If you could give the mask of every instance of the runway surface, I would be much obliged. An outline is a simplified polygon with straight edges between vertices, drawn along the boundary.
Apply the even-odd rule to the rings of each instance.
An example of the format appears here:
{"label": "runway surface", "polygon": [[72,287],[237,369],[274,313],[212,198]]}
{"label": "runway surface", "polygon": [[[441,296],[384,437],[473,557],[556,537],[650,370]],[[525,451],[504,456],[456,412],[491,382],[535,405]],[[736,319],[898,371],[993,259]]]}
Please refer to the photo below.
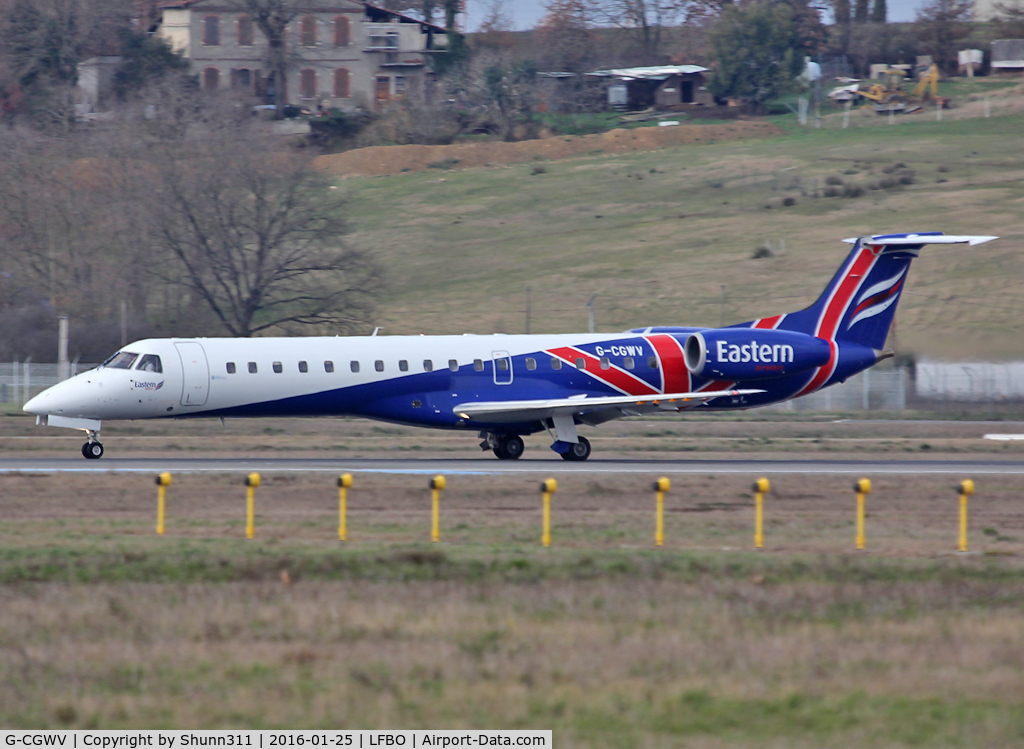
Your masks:
{"label": "runway surface", "polygon": [[994,461],[972,460],[940,461],[903,460],[760,460],[754,459],[714,460],[592,460],[582,463],[548,460],[500,461],[483,457],[477,459],[281,459],[265,458],[213,459],[191,458],[108,458],[92,461],[81,458],[0,458],[0,473],[158,473],[165,470],[174,473],[293,473],[297,472],[476,475],[542,474],[842,474],[995,475],[1024,474],[1024,461]]}

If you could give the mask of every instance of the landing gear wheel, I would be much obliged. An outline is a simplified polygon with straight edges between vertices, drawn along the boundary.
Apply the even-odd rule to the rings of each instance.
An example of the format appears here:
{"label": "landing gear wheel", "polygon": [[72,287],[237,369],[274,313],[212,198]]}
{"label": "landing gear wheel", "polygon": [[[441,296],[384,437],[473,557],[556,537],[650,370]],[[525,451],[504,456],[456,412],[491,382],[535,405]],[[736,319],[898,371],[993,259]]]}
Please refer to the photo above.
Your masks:
{"label": "landing gear wheel", "polygon": [[578,443],[570,443],[569,450],[561,454],[562,459],[569,461],[585,461],[590,457],[591,451],[591,446],[588,440],[583,437],[578,437]]}
{"label": "landing gear wheel", "polygon": [[525,450],[525,446],[521,437],[517,435],[509,435],[499,438],[498,446],[494,448],[493,452],[499,459],[506,460],[516,460],[520,458]]}
{"label": "landing gear wheel", "polygon": [[104,449],[101,443],[97,442],[86,442],[82,448],[82,454],[87,459],[97,459],[101,458],[104,452]]}

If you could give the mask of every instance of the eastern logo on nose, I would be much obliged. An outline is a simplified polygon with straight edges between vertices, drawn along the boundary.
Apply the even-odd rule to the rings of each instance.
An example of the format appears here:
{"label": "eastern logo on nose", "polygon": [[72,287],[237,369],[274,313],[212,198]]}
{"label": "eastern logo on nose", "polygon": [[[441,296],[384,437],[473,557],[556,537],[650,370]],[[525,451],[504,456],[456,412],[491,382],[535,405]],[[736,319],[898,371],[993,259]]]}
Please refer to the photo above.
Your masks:
{"label": "eastern logo on nose", "polygon": [[138,382],[138,381],[134,383],[135,389],[140,389],[150,391],[156,391],[162,388],[164,384],[164,381],[156,382]]}

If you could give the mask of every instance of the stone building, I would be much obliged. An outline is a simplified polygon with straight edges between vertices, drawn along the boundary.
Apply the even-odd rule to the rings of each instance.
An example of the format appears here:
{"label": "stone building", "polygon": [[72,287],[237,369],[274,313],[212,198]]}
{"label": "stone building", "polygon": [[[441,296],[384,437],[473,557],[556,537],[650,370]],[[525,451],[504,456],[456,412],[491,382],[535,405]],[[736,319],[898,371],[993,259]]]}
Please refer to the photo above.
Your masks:
{"label": "stone building", "polygon": [[[354,0],[308,0],[308,6],[301,9],[287,29],[289,67],[284,89],[286,103],[306,108],[331,107],[345,110],[385,108],[410,91],[425,92],[432,78],[428,55],[444,53],[447,40],[444,28],[406,15]],[[204,90],[232,90],[253,95],[264,103],[275,103],[280,88],[267,64],[267,43],[239,0],[172,0],[161,5],[162,17],[157,34],[188,59]]]}

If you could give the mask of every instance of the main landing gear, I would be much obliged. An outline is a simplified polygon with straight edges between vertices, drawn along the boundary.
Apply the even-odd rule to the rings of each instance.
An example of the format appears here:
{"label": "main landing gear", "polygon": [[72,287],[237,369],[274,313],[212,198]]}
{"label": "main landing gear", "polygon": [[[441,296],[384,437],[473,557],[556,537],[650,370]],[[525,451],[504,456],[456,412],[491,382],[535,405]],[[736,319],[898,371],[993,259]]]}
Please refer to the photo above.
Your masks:
{"label": "main landing gear", "polygon": [[584,461],[588,459],[591,453],[591,444],[585,437],[578,437],[578,442],[574,443],[569,443],[569,448],[564,452],[560,453],[563,460],[570,461]]}
{"label": "main landing gear", "polygon": [[483,450],[492,450],[498,459],[505,460],[516,460],[521,457],[525,449],[524,441],[519,435],[513,434],[499,435],[492,433],[481,433],[483,440],[480,445]]}
{"label": "main landing gear", "polygon": [[87,459],[98,459],[102,457],[104,453],[103,445],[98,440],[98,431],[87,430],[87,437],[88,441],[82,446],[82,455]]}

